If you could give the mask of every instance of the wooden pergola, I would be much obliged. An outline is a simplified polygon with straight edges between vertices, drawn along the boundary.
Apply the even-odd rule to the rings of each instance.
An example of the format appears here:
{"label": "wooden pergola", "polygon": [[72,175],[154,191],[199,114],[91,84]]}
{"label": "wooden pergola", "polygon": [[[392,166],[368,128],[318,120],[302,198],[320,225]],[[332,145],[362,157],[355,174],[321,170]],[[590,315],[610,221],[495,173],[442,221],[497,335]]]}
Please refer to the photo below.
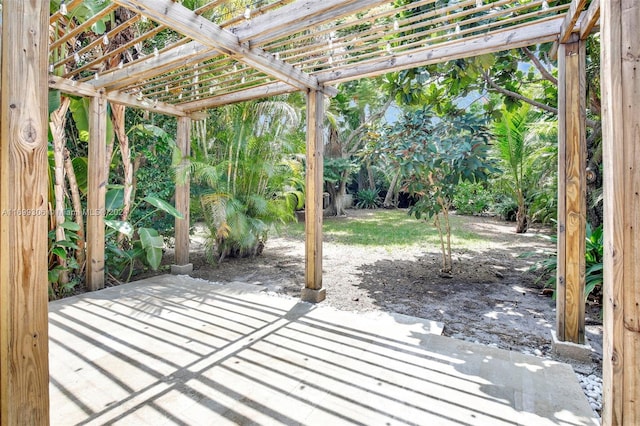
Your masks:
{"label": "wooden pergola", "polygon": [[[640,58],[640,0],[571,0],[461,0],[444,5],[434,0],[418,0],[396,8],[386,0],[263,0],[234,9],[229,2],[211,0],[194,11],[172,0],[112,0],[96,13],[80,20],[71,13],[83,0],[66,0],[57,12],[50,14],[49,1],[3,0],[2,5],[2,37],[0,111],[0,211],[0,425],[48,424],[47,243],[47,102],[49,89],[90,98],[88,212],[87,233],[87,285],[94,290],[104,286],[104,219],[106,176],[105,164],[106,111],[110,102],[178,117],[177,143],[188,155],[191,123],[203,109],[300,90],[307,93],[306,279],[302,299],[317,302],[324,298],[322,279],[322,146],[323,96],[334,96],[338,83],[424,65],[549,42],[557,48],[559,72],[559,171],[557,336],[562,341],[584,343],[585,157],[585,40],[597,26],[601,35],[605,195],[605,272],[604,425],[640,424],[640,176],[640,134],[640,79],[637,69]],[[176,187],[176,206],[186,218],[176,222],[176,265],[189,264],[189,184]],[[117,16],[99,38],[91,27],[117,11]]]}

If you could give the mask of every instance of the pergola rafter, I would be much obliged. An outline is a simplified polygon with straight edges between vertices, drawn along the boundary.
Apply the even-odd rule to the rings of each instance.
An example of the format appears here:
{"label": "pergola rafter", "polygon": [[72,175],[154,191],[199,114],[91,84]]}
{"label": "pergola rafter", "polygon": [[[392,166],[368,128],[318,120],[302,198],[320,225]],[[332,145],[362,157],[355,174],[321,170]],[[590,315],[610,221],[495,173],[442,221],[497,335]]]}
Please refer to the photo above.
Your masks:
{"label": "pergola rafter", "polygon": [[[559,337],[579,344],[584,338],[584,314],[579,307],[584,301],[583,230],[586,222],[584,200],[584,39],[602,25],[602,68],[604,119],[606,249],[605,270],[605,425],[638,423],[640,392],[637,361],[640,345],[638,271],[635,247],[640,239],[638,188],[640,184],[637,148],[640,102],[635,58],[639,57],[640,0],[462,0],[442,6],[435,0],[421,0],[397,6],[387,0],[262,0],[258,9],[235,9],[222,0],[210,0],[194,11],[172,0],[105,0],[102,9],[82,18],[59,10],[49,16],[49,1],[3,0],[3,7],[0,171],[3,177],[0,189],[0,245],[2,264],[0,271],[0,423],[47,424],[47,396],[40,385],[48,379],[46,344],[46,221],[8,215],[3,212],[43,209],[46,187],[46,88],[91,98],[91,124],[89,209],[104,209],[104,144],[107,101],[179,117],[177,143],[184,156],[188,155],[190,122],[202,118],[202,110],[232,103],[297,91],[307,92],[307,223],[305,300],[322,300],[322,145],[323,95],[334,95],[338,83],[409,68],[552,41],[561,55],[559,75],[560,154],[559,183],[559,276],[558,321]],[[99,289],[102,284],[104,218],[99,214],[90,220],[88,286]],[[176,258],[180,268],[188,263],[188,218],[176,224]],[[177,187],[176,205],[188,213],[188,183]],[[70,11],[82,6],[83,0],[68,0],[63,4]]]}

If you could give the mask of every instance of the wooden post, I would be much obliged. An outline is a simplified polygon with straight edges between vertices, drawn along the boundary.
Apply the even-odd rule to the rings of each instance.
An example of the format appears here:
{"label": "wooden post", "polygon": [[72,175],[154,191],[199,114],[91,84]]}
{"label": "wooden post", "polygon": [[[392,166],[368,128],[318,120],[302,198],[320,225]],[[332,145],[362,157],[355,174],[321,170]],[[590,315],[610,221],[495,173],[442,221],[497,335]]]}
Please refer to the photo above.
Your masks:
{"label": "wooden post", "polygon": [[104,273],[105,263],[105,226],[104,222],[105,212],[105,199],[107,179],[105,164],[106,164],[106,137],[107,99],[101,95],[91,98],[89,109],[89,138],[88,161],[89,166],[87,204],[87,254],[86,285],[88,290],[93,291],[104,288],[105,277]]}
{"label": "wooden post", "polygon": [[[189,233],[190,223],[189,219],[190,209],[190,183],[187,173],[185,181],[176,184],[175,191],[175,208],[182,213],[185,219],[175,219],[175,265],[172,265],[172,273],[177,273],[186,274],[192,272],[192,264],[189,263]],[[192,120],[188,117],[178,117],[177,136],[177,143],[182,155],[182,163],[181,167],[188,168],[189,166],[190,145],[191,139],[190,133]]]}
{"label": "wooden post", "polygon": [[557,325],[556,330],[558,340],[581,344],[585,343],[584,329],[585,323],[585,240],[586,218],[586,183],[585,88],[585,42],[578,40],[559,45],[558,72],[559,89],[558,158],[559,165],[558,178],[558,242],[556,308]]}
{"label": "wooden post", "polygon": [[306,155],[306,184],[305,217],[305,285],[301,297],[303,301],[316,302],[323,301],[326,295],[325,290],[322,286],[322,231],[323,209],[322,199],[323,191],[323,132],[322,125],[324,113],[323,96],[318,91],[310,90],[307,95],[307,132]]}
{"label": "wooden post", "polygon": [[47,118],[48,92],[47,69],[49,1],[4,0],[2,6],[2,49],[0,105],[0,250],[0,425],[47,425],[49,421],[48,316],[47,259],[48,201]]}
{"label": "wooden post", "polygon": [[640,22],[640,0],[611,0],[601,2],[601,72],[603,111],[604,205],[604,334],[603,359],[604,399],[602,421],[604,425],[640,425],[640,131]]}

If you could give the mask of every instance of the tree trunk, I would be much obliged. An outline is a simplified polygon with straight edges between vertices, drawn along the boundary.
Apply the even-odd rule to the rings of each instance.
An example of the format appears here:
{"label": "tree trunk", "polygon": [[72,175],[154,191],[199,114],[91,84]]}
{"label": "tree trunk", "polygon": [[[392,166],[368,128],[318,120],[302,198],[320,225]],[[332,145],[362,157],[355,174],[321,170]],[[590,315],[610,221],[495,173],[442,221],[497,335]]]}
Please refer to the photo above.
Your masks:
{"label": "tree trunk", "polygon": [[[111,109],[114,132],[117,136],[122,160],[124,179],[123,208],[120,219],[123,221],[127,221],[130,213],[132,201],[133,189],[133,165],[131,159],[131,151],[128,138],[125,127],[125,113],[126,109],[124,105],[116,104],[112,104]],[[119,240],[122,238],[123,234],[120,233]]]}
{"label": "tree trunk", "polygon": [[76,242],[78,248],[75,253],[77,262],[81,271],[85,262],[85,237],[83,212],[79,188],[77,182],[74,168],[71,160],[69,151],[65,148],[64,153],[64,164],[67,178],[69,185],[73,207],[75,223],[79,226],[79,230],[77,231],[78,239]]}
{"label": "tree trunk", "polygon": [[[65,171],[64,166],[64,152],[66,143],[64,130],[66,119],[66,115],[70,103],[70,99],[62,96],[60,106],[50,116],[50,127],[53,138],[54,146],[54,160],[55,168],[54,173],[55,219],[56,241],[62,241],[66,240],[65,231],[62,225],[65,221],[65,214],[64,175]],[[63,268],[59,275],[58,284],[65,284],[69,282],[66,258],[57,255],[57,264]]]}
{"label": "tree trunk", "polygon": [[399,180],[401,171],[399,169],[394,175],[390,184],[383,203],[383,208],[392,208],[398,205],[393,201],[397,199],[396,194],[397,194],[396,189],[398,181]]}
{"label": "tree trunk", "polygon": [[527,211],[525,203],[523,194],[519,192],[518,197],[518,209],[516,215],[516,233],[524,233],[527,231],[528,227]]}

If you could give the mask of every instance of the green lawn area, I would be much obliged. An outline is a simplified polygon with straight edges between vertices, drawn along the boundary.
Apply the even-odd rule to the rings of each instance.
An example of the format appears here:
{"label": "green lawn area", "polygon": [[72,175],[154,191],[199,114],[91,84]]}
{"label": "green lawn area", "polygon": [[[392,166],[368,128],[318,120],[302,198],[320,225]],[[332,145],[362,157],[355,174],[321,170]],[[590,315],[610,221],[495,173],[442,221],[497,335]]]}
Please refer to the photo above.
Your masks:
{"label": "green lawn area", "polygon": [[[439,240],[437,232],[431,221],[418,220],[408,215],[406,210],[393,210],[380,209],[376,210],[361,210],[351,216],[343,217],[325,217],[323,225],[324,240],[349,245],[390,247],[395,246],[409,246],[417,244],[428,244],[439,245]],[[452,237],[457,247],[462,247],[481,241],[484,237],[467,229],[464,216],[451,216]],[[286,225],[279,230],[279,235],[300,239],[304,239],[304,223],[292,223]]]}

